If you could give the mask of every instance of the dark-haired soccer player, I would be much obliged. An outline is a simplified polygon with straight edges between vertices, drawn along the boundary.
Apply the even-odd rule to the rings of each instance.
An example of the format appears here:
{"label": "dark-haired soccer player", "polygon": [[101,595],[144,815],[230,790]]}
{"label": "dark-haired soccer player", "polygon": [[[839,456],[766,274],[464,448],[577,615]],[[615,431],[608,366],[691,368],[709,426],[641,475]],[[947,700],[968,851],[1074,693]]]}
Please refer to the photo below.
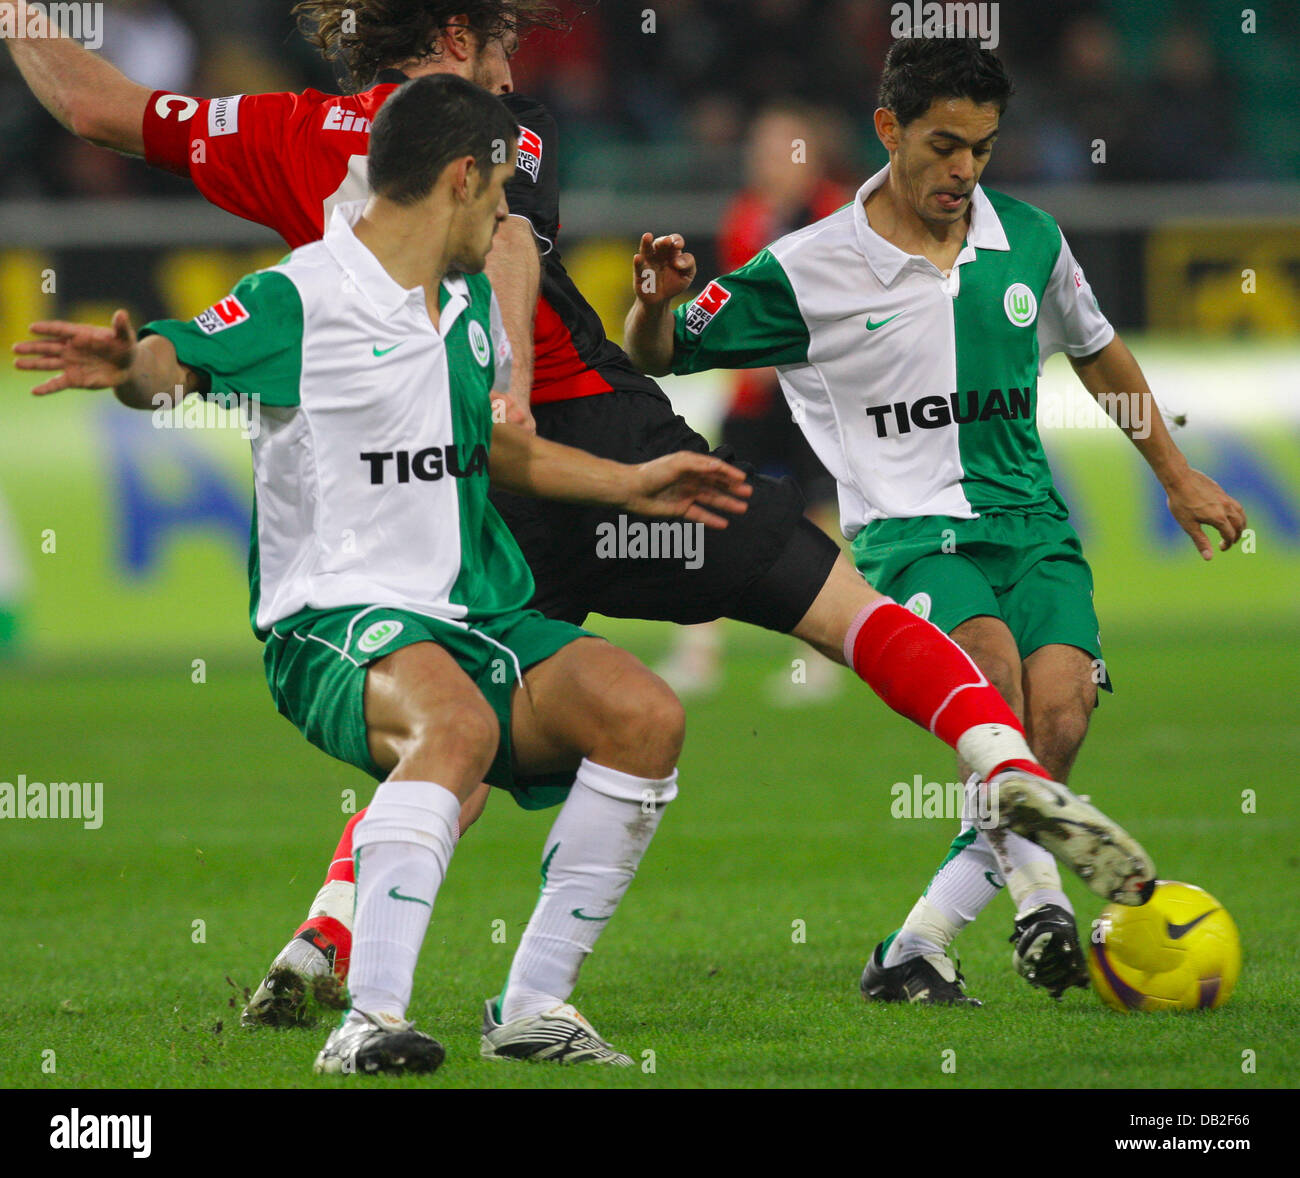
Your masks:
{"label": "dark-haired soccer player", "polygon": [[[157,320],[136,336],[121,310],[109,329],[54,322],[32,327],[41,339],[17,345],[19,369],[60,373],[34,391],[111,387],[126,405],[148,411],[196,392],[257,400],[263,428],[253,438],[256,511],[250,566],[253,627],[266,646],[267,680],[279,709],[311,742],[381,782],[356,832],[356,916],[349,1010],[316,1059],[317,1072],[433,1071],[443,1060],[442,1046],[407,1021],[414,971],[433,906],[456,844],[461,806],[485,781],[520,794],[562,783],[569,788],[553,836],[581,857],[585,910],[600,927],[613,915],[675,790],[685,717],[672,692],[629,655],[578,628],[527,609],[534,586],[522,554],[488,501],[488,476],[520,494],[549,495],[726,528],[721,512],[744,512],[745,473],[710,456],[684,452],[635,466],[609,462],[494,421],[488,391],[508,372],[509,348],[483,267],[497,227],[507,216],[504,187],[514,170],[515,121],[493,96],[461,78],[415,79],[391,96],[375,119],[369,158],[373,196],[336,208],[324,238],[240,282],[229,297],[191,321]],[[632,1061],[606,1045],[570,1006],[539,1025],[557,1051],[627,1067]],[[569,944],[552,954],[558,997],[575,983],[585,948]]]}
{"label": "dark-haired soccer player", "polygon": [[[874,126],[891,162],[863,185],[851,205],[776,242],[673,315],[670,302],[690,285],[695,269],[680,237],[643,237],[636,263],[637,298],[626,325],[629,353],[649,374],[774,365],[806,436],[838,482],[842,525],[859,569],[871,583],[950,634],[1022,717],[1035,755],[1058,782],[1067,779],[1098,698],[1093,667],[1102,667],[1091,575],[1052,479],[1036,429],[1036,383],[1042,361],[1065,350],[1087,390],[1109,407],[1168,492],[1170,510],[1208,560],[1212,550],[1200,524],[1218,528],[1226,550],[1246,522],[1240,505],[1184,459],[1170,438],[1136,361],[1108,323],[1055,221],[1041,210],[979,187],[1012,89],[1001,63],[974,40],[913,38],[896,41],[887,54]],[[1015,963],[1020,973],[1056,994],[1087,981],[1072,910],[1050,856],[1027,839],[979,829],[969,820],[900,931],[875,948],[861,984],[869,999],[971,1003],[946,952],[951,941],[1006,883],[1016,904]]]}
{"label": "dark-haired soccer player", "polygon": [[[316,41],[368,88],[343,98],[314,91],[205,100],[145,90],[72,42],[56,39],[12,43],[11,52],[41,101],[81,134],[189,176],[210,201],[274,228],[294,247],[317,237],[334,202],[365,193],[364,157],[371,119],[395,87],[408,76],[452,71],[502,92],[521,126],[517,172],[507,191],[511,214],[488,263],[508,332],[523,332],[515,354],[526,357],[532,335],[534,366],[526,386],[539,435],[632,464],[678,450],[708,451],[707,442],[675,415],[665,395],[604,334],[597,316],[567,276],[555,247],[559,221],[555,125],[543,108],[510,93],[509,52],[522,21],[550,19],[544,4],[509,5],[497,0],[435,0],[401,7],[361,0],[303,0],[297,10],[316,21]],[[754,476],[747,513],[705,543],[701,568],[688,570],[681,559],[600,559],[597,529],[618,524],[619,512],[561,505],[556,510],[498,495],[494,500],[528,560],[538,587],[532,604],[547,616],[578,623],[590,612],[691,623],[726,616],[797,636],[855,671],[888,705],[959,750],[982,781],[999,780],[1002,814],[1052,844],[1098,893],[1136,904],[1154,873],[1145,852],[1110,820],[1052,783],[1031,754],[1019,721],[964,652],[933,626],[873,590],[842,556],[834,542],[803,517],[803,499],[791,482]],[[277,959],[245,1016],[254,1023],[296,1018],[304,976],[346,972],[353,889],[349,824],[308,920]],[[596,938],[589,919],[530,921],[504,989],[484,1018],[484,1052],[549,1055],[554,1044],[532,1035],[533,1022],[558,1004],[553,990],[528,982],[561,945],[589,946]],[[582,876],[562,841],[546,840],[544,902],[577,886]]]}

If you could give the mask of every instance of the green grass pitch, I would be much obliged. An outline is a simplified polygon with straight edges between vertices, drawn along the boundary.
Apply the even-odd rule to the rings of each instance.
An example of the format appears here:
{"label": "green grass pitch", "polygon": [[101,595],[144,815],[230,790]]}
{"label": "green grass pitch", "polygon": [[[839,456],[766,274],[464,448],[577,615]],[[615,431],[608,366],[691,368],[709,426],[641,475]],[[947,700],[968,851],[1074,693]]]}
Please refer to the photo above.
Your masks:
{"label": "green grass pitch", "polygon": [[[1117,1016],[1081,990],[1055,1004],[1010,971],[1011,905],[1002,896],[956,946],[980,1011],[866,1006],[856,979],[872,944],[899,923],[956,831],[953,822],[890,817],[892,783],[951,778],[950,754],[848,677],[838,701],[791,711],[769,707],[762,686],[797,653],[788,642],[732,628],[726,691],[691,705],[681,790],[629,896],[585,969],[575,1001],[600,1029],[642,1066],[625,1072],[483,1062],[476,1053],[481,1004],[498,989],[534,899],[547,816],[521,812],[499,794],[459,849],[438,903],[417,974],[412,1016],[447,1045],[448,1063],[432,1078],[318,1080],[310,1070],[325,1031],[247,1032],[237,1026],[243,997],[306,911],[342,823],[344,790],[369,798],[370,782],[312,749],[273,711],[252,641],[193,685],[188,660],[0,668],[6,778],[82,775],[105,783],[102,829],[62,820],[0,823],[6,869],[0,907],[7,970],[0,1086],[21,1088],[409,1086],[460,1087],[859,1087],[1278,1088],[1300,1084],[1296,893],[1300,808],[1292,778],[1300,753],[1295,711],[1300,623],[1237,626],[1110,628],[1106,648],[1121,692],[1101,705],[1073,781],[1143,839],[1165,877],[1201,884],[1227,906],[1241,929],[1246,963],[1234,999],[1211,1015]],[[663,651],[666,629],[623,623],[608,630],[647,659]],[[1101,907],[1073,878],[1067,884],[1085,926]],[[1242,790],[1254,790],[1255,813],[1243,813]]]}

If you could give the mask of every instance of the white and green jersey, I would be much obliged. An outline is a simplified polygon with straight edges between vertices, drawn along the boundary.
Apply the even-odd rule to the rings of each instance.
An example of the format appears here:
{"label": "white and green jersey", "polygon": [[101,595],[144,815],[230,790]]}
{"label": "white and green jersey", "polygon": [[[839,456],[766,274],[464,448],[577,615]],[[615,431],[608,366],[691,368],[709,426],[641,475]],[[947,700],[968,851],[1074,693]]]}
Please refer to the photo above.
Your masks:
{"label": "white and green jersey", "polygon": [[452,621],[479,619],[524,608],[533,593],[533,580],[517,545],[488,499],[488,457],[493,423],[489,391],[508,386],[510,352],[491,285],[484,276],[449,275],[439,291],[439,324],[432,325],[422,288],[403,290],[352,232],[363,202],[338,207],[323,240],[297,249],[278,265],[241,280],[231,295],[190,322],[159,321],[145,328],[172,341],[182,364],[210,374],[213,395],[235,393],[258,406],[252,441],[256,500],[250,558],[251,611],[254,628],[264,638],[274,625],[310,612],[367,605],[392,606]]}
{"label": "white and green jersey", "polygon": [[1114,335],[1052,217],[1025,203],[975,187],[968,236],[948,277],[926,258],[906,254],[879,236],[868,224],[864,200],[888,178],[888,166],[865,183],[852,204],[766,248],[741,269],[714,282],[676,313],[674,373],[774,365],[795,419],[839,486],[842,527],[849,538],[876,519],[938,515],[969,519],[988,511],[1066,511],[1054,488],[1036,427],[1037,381],[1043,360],[1057,350],[1081,357],[1102,349]]}

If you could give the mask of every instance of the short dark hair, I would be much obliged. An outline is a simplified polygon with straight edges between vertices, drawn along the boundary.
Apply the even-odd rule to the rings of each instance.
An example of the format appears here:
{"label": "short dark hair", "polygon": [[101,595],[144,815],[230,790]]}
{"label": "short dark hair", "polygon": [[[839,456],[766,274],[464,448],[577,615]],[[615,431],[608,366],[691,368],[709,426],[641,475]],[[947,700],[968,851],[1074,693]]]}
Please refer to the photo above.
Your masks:
{"label": "short dark hair", "polygon": [[486,182],[494,165],[506,162],[518,136],[519,126],[503,103],[487,91],[458,76],[443,74],[418,77],[397,88],[379,110],[370,133],[368,164],[370,189],[375,193],[400,205],[411,205],[429,195],[445,168],[454,160],[472,155]]}
{"label": "short dark hair", "polygon": [[522,37],[534,28],[565,29],[569,23],[549,0],[299,0],[293,10],[303,34],[325,57],[342,67],[352,88],[369,85],[380,70],[436,55],[440,35],[455,17],[462,15],[481,44],[513,32]]}
{"label": "short dark hair", "polygon": [[1001,116],[1014,89],[1000,60],[973,38],[911,37],[897,40],[886,55],[878,97],[879,105],[891,111],[904,127],[925,113],[936,99],[967,98],[978,104],[995,103]]}

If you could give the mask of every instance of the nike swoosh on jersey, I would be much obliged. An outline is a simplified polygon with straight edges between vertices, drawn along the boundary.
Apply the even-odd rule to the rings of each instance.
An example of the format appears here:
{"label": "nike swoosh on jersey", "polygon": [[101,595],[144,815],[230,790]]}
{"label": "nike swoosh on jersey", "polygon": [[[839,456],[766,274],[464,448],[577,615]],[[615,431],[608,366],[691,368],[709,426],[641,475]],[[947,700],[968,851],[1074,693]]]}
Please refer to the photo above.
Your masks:
{"label": "nike swoosh on jersey", "polygon": [[1171,940],[1177,940],[1184,936],[1210,915],[1218,911],[1217,907],[1209,910],[1187,923],[1176,925],[1165,920],[1168,935]]}
{"label": "nike swoosh on jersey", "polygon": [[377,359],[385,356],[403,345],[407,341],[402,341],[401,343],[382,350],[376,346],[373,347],[373,354]]}
{"label": "nike swoosh on jersey", "polygon": [[903,314],[900,312],[887,318],[877,322],[873,322],[869,316],[865,327],[869,331],[873,331],[883,326]]}

